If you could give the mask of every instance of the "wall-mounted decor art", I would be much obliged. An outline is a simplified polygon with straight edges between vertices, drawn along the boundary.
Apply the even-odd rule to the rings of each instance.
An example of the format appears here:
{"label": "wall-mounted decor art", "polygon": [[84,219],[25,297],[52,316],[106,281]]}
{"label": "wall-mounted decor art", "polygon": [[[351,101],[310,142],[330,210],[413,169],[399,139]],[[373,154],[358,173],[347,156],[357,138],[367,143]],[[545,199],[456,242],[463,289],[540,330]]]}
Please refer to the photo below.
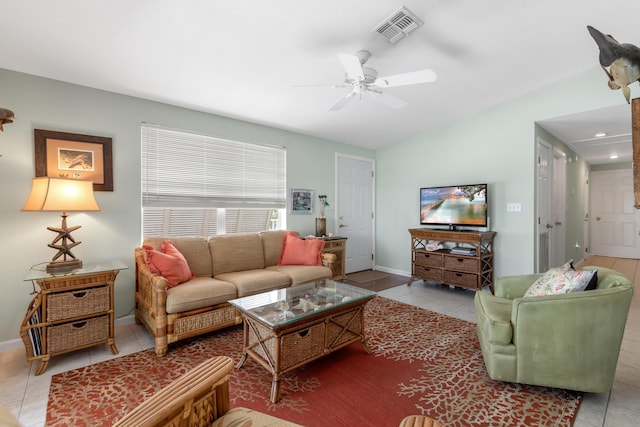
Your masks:
{"label": "wall-mounted decor art", "polygon": [[291,189],[290,196],[290,214],[312,214],[314,205],[314,190],[296,189]]}
{"label": "wall-mounted decor art", "polygon": [[94,191],[113,191],[112,138],[53,131],[47,130],[35,129],[35,167],[36,177],[46,176],[70,179],[87,180],[93,181]]}

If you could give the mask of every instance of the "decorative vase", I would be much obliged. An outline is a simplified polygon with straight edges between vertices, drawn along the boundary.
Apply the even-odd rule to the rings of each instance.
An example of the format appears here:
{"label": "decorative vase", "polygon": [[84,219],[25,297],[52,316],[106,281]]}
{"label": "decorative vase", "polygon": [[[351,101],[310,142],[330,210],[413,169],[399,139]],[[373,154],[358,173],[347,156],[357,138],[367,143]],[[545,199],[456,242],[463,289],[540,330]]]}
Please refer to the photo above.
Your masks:
{"label": "decorative vase", "polygon": [[322,237],[326,235],[326,218],[322,217],[318,218],[315,218],[315,225],[316,231],[315,236],[318,237]]}

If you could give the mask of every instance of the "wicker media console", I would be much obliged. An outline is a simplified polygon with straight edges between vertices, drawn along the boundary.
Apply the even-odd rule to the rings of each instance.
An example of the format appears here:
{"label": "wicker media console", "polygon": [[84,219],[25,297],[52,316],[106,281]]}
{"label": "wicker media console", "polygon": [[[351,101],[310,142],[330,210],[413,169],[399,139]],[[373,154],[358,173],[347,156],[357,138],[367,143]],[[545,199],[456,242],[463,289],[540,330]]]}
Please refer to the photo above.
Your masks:
{"label": "wicker media console", "polygon": [[[463,231],[454,231],[437,229],[420,228],[410,229],[412,248],[412,275],[408,283],[409,286],[415,280],[422,280],[476,290],[480,290],[488,285],[493,293],[494,254],[493,249],[493,242],[497,232]],[[433,250],[432,245],[441,244],[442,248]]]}

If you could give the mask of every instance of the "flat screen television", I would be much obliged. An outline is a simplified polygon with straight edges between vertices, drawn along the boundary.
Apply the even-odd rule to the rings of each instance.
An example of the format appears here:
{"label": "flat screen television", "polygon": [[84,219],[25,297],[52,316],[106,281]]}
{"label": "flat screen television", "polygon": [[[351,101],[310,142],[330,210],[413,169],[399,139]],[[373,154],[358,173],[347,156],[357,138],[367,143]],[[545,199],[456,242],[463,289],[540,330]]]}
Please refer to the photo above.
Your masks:
{"label": "flat screen television", "polygon": [[488,227],[488,187],[486,183],[470,185],[426,187],[420,189],[420,225],[446,225],[453,231],[458,227]]}

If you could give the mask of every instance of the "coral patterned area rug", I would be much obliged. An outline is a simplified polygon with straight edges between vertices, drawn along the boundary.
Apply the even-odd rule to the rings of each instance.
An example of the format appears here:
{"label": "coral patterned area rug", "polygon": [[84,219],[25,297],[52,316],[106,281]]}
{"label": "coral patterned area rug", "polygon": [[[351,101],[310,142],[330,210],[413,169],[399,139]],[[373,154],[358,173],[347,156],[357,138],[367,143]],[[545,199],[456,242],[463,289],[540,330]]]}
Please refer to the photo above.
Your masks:
{"label": "coral patterned area rug", "polygon": [[[361,344],[356,343],[284,375],[281,384],[281,401],[273,405],[269,400],[272,376],[261,366],[250,358],[242,369],[233,371],[230,378],[231,407],[245,406],[306,426],[347,426],[358,425],[397,426],[407,414],[425,414],[448,426],[572,426],[582,395],[561,390],[491,381],[486,373],[474,324],[377,296],[366,306],[366,336],[372,354],[366,354]],[[108,426],[157,390],[207,358],[216,355],[227,355],[238,362],[242,353],[242,327],[238,326],[171,345],[167,356],[159,359],[152,349],[55,375],[52,379],[47,412],[47,426]]]}

